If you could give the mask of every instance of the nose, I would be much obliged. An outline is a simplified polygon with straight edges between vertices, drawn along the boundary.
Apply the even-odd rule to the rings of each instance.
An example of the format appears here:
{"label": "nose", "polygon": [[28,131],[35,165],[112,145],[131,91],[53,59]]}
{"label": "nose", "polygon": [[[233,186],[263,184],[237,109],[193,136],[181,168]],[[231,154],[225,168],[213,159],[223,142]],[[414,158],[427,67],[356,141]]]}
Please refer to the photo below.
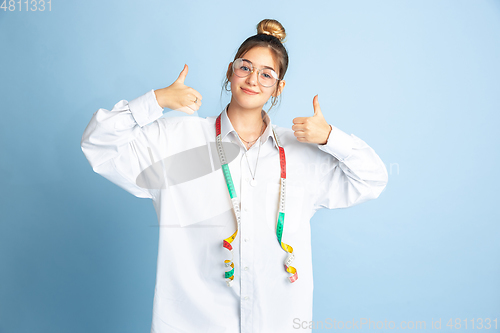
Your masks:
{"label": "nose", "polygon": [[247,76],[247,83],[249,84],[256,85],[256,84],[258,80],[258,70],[254,69],[253,69],[251,73]]}

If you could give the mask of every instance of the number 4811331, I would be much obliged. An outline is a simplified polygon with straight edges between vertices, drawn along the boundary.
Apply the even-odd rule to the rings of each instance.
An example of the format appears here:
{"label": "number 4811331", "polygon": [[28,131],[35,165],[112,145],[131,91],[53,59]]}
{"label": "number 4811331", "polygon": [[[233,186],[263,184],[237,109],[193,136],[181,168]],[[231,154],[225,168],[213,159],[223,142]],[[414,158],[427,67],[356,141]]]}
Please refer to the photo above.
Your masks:
{"label": "number 4811331", "polygon": [[17,11],[15,10],[22,11],[44,11],[47,9],[51,12],[51,0],[46,1],[42,0],[17,0],[19,1],[11,0],[4,0],[1,5],[0,8],[6,11]]}

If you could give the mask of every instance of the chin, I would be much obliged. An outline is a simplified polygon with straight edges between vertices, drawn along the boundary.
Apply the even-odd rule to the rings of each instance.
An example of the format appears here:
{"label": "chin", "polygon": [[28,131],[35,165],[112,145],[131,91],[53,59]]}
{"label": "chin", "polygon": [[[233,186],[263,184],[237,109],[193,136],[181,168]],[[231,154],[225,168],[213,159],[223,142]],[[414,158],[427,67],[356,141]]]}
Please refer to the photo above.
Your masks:
{"label": "chin", "polygon": [[265,103],[263,103],[259,101],[251,101],[243,99],[238,99],[237,102],[242,108],[253,109],[258,108],[262,108],[264,104]]}
{"label": "chin", "polygon": [[255,96],[245,94],[244,92],[240,91],[240,94],[234,94],[233,92],[232,99],[233,101],[243,108],[257,108],[265,103],[262,100],[259,95],[253,95]]}

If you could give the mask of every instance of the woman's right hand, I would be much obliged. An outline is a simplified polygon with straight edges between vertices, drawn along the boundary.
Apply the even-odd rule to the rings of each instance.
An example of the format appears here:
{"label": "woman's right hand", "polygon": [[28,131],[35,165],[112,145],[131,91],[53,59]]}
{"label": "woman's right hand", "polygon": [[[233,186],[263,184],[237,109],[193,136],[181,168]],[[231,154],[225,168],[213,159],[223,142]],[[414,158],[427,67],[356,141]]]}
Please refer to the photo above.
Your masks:
{"label": "woman's right hand", "polygon": [[200,108],[202,97],[199,92],[192,88],[183,84],[188,72],[188,66],[185,65],[176,81],[166,88],[158,89],[154,91],[159,107],[182,111],[188,114],[192,114]]}

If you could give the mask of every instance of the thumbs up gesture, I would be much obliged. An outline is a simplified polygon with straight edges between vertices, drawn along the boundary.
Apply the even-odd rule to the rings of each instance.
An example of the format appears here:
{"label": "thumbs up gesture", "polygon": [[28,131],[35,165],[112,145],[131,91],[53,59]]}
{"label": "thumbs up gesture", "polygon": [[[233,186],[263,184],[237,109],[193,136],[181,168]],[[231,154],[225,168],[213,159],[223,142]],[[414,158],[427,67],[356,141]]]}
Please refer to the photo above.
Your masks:
{"label": "thumbs up gesture", "polygon": [[320,106],[318,100],[318,94],[313,99],[314,115],[310,117],[298,117],[293,119],[293,123],[292,130],[294,130],[294,134],[299,142],[322,144],[320,145],[326,144],[331,130],[331,126],[327,123],[321,111]]}
{"label": "thumbs up gesture", "polygon": [[159,107],[182,111],[188,114],[192,114],[200,108],[202,97],[200,93],[194,89],[185,85],[184,82],[188,72],[188,66],[186,64],[176,80],[169,86],[165,88],[154,90]]}

